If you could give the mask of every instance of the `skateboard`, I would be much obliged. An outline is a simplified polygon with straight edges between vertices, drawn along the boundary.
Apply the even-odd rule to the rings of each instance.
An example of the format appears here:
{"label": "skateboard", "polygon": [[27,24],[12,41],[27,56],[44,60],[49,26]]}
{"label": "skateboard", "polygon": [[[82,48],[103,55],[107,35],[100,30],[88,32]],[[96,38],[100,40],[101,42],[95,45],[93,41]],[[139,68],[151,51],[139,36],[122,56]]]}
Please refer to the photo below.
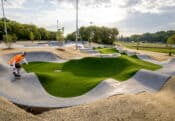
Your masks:
{"label": "skateboard", "polygon": [[12,81],[20,80],[21,78],[21,76],[17,76],[13,73]]}
{"label": "skateboard", "polygon": [[12,82],[18,80],[22,79],[20,78],[22,77],[17,77],[13,76],[12,78]]}

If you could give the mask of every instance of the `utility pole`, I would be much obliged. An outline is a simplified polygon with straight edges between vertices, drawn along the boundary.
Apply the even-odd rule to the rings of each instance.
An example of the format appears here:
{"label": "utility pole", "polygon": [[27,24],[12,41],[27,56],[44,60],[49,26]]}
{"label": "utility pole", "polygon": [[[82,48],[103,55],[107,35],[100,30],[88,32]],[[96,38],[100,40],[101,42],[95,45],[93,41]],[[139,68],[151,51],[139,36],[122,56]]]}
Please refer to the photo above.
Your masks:
{"label": "utility pole", "polygon": [[76,0],[76,51],[78,48],[78,38],[79,34],[78,25],[78,8],[79,0]]}
{"label": "utility pole", "polygon": [[4,23],[4,30],[6,38],[6,42],[9,43],[8,41],[7,34],[8,34],[7,31],[6,19],[5,15],[4,6],[4,0],[1,0],[2,10]]}

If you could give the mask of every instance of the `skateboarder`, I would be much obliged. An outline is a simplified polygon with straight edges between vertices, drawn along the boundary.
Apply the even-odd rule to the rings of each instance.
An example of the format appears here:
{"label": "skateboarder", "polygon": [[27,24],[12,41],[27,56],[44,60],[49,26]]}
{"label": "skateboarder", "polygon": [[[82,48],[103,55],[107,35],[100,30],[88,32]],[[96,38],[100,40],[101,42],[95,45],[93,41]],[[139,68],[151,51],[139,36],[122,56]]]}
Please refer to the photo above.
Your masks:
{"label": "skateboarder", "polygon": [[21,67],[20,62],[23,61],[27,64],[28,64],[27,60],[25,59],[26,53],[27,52],[23,52],[20,54],[16,55],[11,58],[9,62],[10,66],[14,67],[13,68],[13,73],[15,77],[19,77],[20,78],[21,77],[20,73]]}

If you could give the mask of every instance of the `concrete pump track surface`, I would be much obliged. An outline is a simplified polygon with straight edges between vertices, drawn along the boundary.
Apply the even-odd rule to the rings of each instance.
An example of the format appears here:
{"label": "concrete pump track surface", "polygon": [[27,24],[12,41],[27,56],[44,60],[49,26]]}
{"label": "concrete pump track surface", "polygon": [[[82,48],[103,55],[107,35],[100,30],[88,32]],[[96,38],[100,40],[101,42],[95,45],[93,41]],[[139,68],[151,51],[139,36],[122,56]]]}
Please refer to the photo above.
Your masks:
{"label": "concrete pump track surface", "polygon": [[[74,106],[80,104],[84,104],[96,101],[100,99],[115,95],[122,94],[136,94],[142,92],[155,92],[160,90],[160,89],[166,82],[171,75],[175,75],[175,58],[161,63],[152,59],[145,55],[137,55],[140,59],[162,65],[161,69],[157,71],[152,71],[141,69],[133,76],[129,79],[123,82],[118,81],[113,79],[108,79],[104,80],[91,90],[85,94],[80,96],[68,98],[55,97],[47,93],[34,73],[29,73],[23,72],[21,80],[12,81],[13,76],[11,67],[7,63],[10,57],[14,56],[14,52],[13,54],[3,55],[0,58],[0,96],[2,96],[13,102],[13,103],[29,107],[42,108],[54,108]],[[26,57],[28,61],[32,61],[59,62],[65,62],[52,53],[48,52],[29,52]]]}

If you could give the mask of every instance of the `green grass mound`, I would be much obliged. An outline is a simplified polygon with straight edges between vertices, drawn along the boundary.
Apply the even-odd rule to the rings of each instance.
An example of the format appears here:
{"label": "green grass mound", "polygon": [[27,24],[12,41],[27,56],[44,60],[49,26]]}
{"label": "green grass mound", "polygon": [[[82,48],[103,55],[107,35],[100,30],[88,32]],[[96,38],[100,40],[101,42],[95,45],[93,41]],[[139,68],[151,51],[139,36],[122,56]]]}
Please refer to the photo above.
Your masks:
{"label": "green grass mound", "polygon": [[51,94],[55,96],[64,97],[69,97],[78,96],[83,94],[87,92],[93,88],[103,80],[109,78],[113,78],[117,80],[122,81],[126,80],[136,73],[139,70],[143,68],[145,69],[154,70],[161,68],[159,65],[157,65],[147,62],[140,60],[135,56],[130,57],[125,55],[120,56],[122,57],[116,58],[91,58],[91,57],[78,60],[72,60],[61,64],[57,63],[45,62],[32,62],[28,65],[23,65],[23,66],[27,72],[35,72],[44,88]]}
{"label": "green grass mound", "polygon": [[104,54],[108,54],[119,53],[117,52],[119,51],[114,48],[97,48],[94,50],[98,50],[100,53]]}

